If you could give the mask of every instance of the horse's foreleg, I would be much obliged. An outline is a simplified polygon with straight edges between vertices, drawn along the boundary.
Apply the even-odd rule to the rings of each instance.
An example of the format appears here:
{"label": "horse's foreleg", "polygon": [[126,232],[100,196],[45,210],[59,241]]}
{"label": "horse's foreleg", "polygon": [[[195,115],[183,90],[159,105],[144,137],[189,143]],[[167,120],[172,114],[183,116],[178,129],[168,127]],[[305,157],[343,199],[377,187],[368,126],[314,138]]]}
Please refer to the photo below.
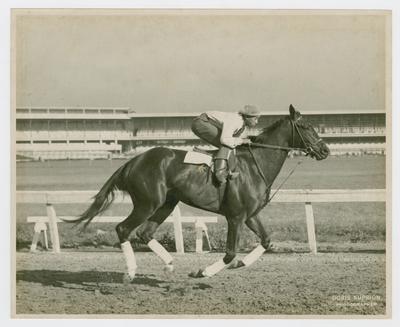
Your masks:
{"label": "horse's foreleg", "polygon": [[269,248],[270,244],[270,237],[257,214],[256,215],[246,220],[246,224],[261,240],[261,244],[255,248],[241,260],[237,261],[231,268],[238,268],[246,266],[247,267],[249,266],[259,259],[265,251]]}
{"label": "horse's foreleg", "polygon": [[266,228],[263,224],[261,218],[257,215],[247,219],[245,223],[246,223],[247,227],[251,230],[260,238],[261,244],[267,251],[271,246],[270,234],[267,232]]}
{"label": "horse's foreleg", "polygon": [[254,262],[258,260],[265,251],[266,249],[261,245],[259,245],[255,248],[240,261],[239,262],[238,266],[240,266],[240,262],[245,266],[247,267],[254,263]]}
{"label": "horse's foreleg", "polygon": [[236,255],[237,248],[239,240],[239,230],[242,222],[239,220],[228,220],[228,230],[226,248],[226,254],[224,258],[205,268],[204,270],[200,270],[196,275],[190,275],[193,277],[211,277],[230,265],[234,259]]}

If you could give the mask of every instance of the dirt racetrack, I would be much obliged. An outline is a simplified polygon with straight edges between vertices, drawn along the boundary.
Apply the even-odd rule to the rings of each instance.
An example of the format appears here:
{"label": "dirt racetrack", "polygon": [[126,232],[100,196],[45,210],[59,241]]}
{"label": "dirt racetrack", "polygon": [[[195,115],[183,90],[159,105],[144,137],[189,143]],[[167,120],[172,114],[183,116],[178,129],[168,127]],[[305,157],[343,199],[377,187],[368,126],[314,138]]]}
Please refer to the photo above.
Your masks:
{"label": "dirt racetrack", "polygon": [[175,259],[175,271],[171,274],[166,274],[163,270],[163,263],[152,253],[137,253],[138,272],[135,281],[129,284],[123,282],[125,263],[121,252],[64,252],[58,255],[47,252],[41,252],[36,254],[20,252],[16,254],[16,300],[15,313],[21,317],[25,315],[34,316],[39,314],[72,315],[191,315],[275,315],[385,315],[386,308],[385,279],[385,253],[334,253],[313,255],[289,253],[285,254],[271,253],[265,254],[252,267],[233,270],[226,270],[211,278],[195,279],[188,277],[188,273],[212,263],[224,256],[220,253],[173,255]]}

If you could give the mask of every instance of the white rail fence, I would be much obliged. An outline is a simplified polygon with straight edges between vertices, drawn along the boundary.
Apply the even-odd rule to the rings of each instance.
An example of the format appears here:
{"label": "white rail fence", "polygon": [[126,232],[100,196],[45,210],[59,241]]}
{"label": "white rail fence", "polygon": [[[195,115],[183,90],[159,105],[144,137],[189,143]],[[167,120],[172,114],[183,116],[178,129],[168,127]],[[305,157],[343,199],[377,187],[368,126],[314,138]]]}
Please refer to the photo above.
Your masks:
{"label": "white rail fence", "polygon": [[[273,199],[272,202],[285,203],[304,203],[307,228],[307,232],[310,251],[315,254],[317,253],[317,246],[315,232],[315,224],[312,203],[327,203],[331,202],[335,203],[354,202],[386,202],[386,189],[361,189],[357,190],[343,189],[331,189],[303,190],[299,189],[297,190],[280,190]],[[49,228],[53,251],[56,253],[60,253],[60,245],[58,231],[58,223],[62,221],[58,218],[55,210],[53,204],[67,204],[84,203],[88,204],[92,202],[91,198],[98,192],[96,191],[18,191],[16,194],[16,203],[40,203],[46,205],[47,211],[47,216],[43,217],[28,217],[27,221],[35,224],[35,234],[31,249],[34,250],[40,233],[47,230],[46,224],[49,223]],[[178,206],[166,221],[174,224],[174,230],[177,253],[184,253],[184,246],[182,230],[182,222],[188,222],[195,223],[196,231],[196,252],[202,252],[203,245],[202,242],[204,232],[209,247],[210,245],[207,230],[206,223],[217,223],[217,216],[197,216],[183,217],[180,212],[179,206]],[[124,217],[96,217],[92,222],[112,222],[116,223],[122,220]],[[122,193],[117,193],[114,203],[130,203],[130,197],[123,197]],[[62,217],[68,219],[74,217]]]}

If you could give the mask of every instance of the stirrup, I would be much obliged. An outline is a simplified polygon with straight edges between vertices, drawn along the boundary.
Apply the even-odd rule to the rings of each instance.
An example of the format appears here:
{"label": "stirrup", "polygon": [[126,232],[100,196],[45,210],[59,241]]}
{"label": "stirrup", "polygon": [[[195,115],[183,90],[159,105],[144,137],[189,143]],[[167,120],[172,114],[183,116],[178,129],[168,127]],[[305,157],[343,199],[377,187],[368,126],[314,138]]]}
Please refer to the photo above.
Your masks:
{"label": "stirrup", "polygon": [[227,180],[228,177],[229,179],[229,174],[225,169],[216,170],[214,175],[217,181],[221,184],[225,184]]}

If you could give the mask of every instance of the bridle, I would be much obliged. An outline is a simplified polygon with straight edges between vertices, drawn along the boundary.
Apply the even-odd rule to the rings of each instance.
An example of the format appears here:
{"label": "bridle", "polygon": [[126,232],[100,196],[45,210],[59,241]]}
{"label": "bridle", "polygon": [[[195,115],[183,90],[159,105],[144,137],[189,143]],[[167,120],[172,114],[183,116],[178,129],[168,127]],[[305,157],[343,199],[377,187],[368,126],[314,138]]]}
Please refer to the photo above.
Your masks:
{"label": "bridle", "polygon": [[[310,142],[305,140],[304,137],[300,131],[298,124],[298,123],[302,118],[302,116],[301,116],[294,120],[290,118],[290,121],[292,129],[292,139],[291,146],[287,147],[283,146],[264,144],[262,143],[249,143],[249,149],[251,146],[256,147],[261,147],[265,148],[276,149],[286,151],[299,151],[303,152],[307,155],[315,155],[315,151],[312,147],[324,141],[320,138],[314,142]],[[294,147],[294,145],[295,131],[298,134],[304,147]]]}
{"label": "bridle", "polygon": [[292,147],[294,144],[294,131],[295,129],[300,138],[305,148],[300,151],[305,151],[306,155],[315,155],[315,151],[312,147],[323,141],[320,137],[314,142],[305,141],[305,140],[302,134],[299,129],[298,123],[297,122],[303,118],[301,116],[294,120],[290,119],[290,122],[292,126]]}
{"label": "bridle", "polygon": [[[251,148],[252,146],[256,147],[260,147],[273,149],[286,151],[290,151],[294,150],[297,151],[301,151],[311,156],[315,155],[315,151],[312,147],[323,141],[321,138],[312,143],[305,140],[299,128],[298,123],[302,118],[301,116],[294,120],[290,119],[292,130],[292,146],[288,147],[258,143],[248,143],[248,149],[254,161],[258,171],[267,187],[267,195],[269,194],[269,190],[273,183],[269,184]],[[272,196],[267,199],[267,203],[270,202],[289,177],[293,174],[295,170],[301,162],[301,160],[292,170],[289,174],[279,186],[276,190]],[[304,147],[302,148],[294,147],[295,131],[298,134]]]}

